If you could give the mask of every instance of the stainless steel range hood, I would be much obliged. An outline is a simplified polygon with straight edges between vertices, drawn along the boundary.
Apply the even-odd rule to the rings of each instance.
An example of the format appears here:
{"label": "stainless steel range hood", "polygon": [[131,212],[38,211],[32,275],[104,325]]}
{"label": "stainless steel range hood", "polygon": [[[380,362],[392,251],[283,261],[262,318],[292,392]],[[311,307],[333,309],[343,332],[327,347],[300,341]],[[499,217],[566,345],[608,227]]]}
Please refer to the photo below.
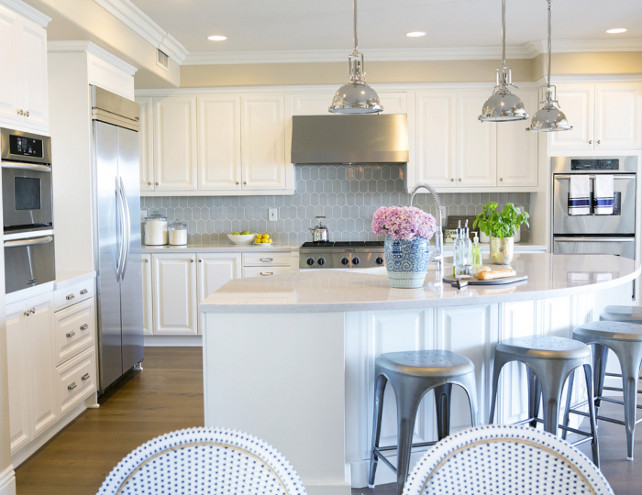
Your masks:
{"label": "stainless steel range hood", "polygon": [[406,163],[409,158],[408,137],[406,115],[400,114],[389,114],[385,115],[331,115],[293,116],[293,123],[291,157],[294,164],[385,163]]}

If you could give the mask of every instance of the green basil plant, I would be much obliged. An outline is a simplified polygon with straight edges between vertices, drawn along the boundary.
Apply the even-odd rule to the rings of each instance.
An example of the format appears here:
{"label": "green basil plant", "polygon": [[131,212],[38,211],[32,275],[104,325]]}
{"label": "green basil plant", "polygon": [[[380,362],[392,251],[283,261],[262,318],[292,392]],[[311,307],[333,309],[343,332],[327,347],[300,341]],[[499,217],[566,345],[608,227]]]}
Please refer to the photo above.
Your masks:
{"label": "green basil plant", "polygon": [[529,227],[528,220],[529,216],[527,212],[522,211],[511,203],[507,203],[501,211],[497,211],[498,205],[496,202],[487,202],[484,206],[481,212],[477,215],[473,224],[474,229],[478,227],[481,232],[490,237],[506,238],[515,236],[522,223]]}

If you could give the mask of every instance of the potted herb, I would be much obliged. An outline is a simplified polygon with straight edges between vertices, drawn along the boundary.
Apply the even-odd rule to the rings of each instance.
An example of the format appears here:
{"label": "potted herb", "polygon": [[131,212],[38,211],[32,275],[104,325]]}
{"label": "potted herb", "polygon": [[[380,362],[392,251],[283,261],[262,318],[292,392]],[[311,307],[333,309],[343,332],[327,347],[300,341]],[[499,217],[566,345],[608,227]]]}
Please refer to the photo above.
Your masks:
{"label": "potted herb", "polygon": [[498,211],[498,204],[495,202],[488,202],[484,206],[481,212],[477,215],[473,224],[473,228],[479,228],[480,231],[490,237],[490,246],[491,262],[497,264],[507,264],[511,262],[513,258],[514,248],[514,237],[521,225],[524,224],[529,225],[528,220],[529,216],[527,212],[522,211],[511,203],[507,203],[501,211]]}

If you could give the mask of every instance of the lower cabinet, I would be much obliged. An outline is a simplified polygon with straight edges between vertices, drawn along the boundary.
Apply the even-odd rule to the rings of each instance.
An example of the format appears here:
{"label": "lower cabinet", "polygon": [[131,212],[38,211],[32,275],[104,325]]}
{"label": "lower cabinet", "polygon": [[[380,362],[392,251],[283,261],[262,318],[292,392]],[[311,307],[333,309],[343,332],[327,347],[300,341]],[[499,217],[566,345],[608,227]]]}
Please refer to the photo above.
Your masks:
{"label": "lower cabinet", "polygon": [[145,254],[142,259],[143,271],[144,326],[146,335],[183,336],[200,334],[198,310],[198,303],[230,280],[241,277],[241,253],[159,253],[157,254]]}
{"label": "lower cabinet", "polygon": [[59,416],[55,369],[53,318],[53,296],[51,291],[7,306],[7,317],[6,321],[7,341],[11,451],[15,453],[56,422]]}

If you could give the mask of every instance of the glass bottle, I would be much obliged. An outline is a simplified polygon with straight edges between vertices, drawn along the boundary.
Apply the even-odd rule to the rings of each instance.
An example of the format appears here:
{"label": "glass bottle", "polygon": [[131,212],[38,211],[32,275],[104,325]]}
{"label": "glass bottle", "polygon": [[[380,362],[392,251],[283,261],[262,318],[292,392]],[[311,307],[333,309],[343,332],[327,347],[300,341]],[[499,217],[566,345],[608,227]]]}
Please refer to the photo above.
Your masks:
{"label": "glass bottle", "polygon": [[456,278],[461,276],[463,274],[464,264],[464,243],[463,234],[461,226],[461,222],[459,222],[456,231],[456,236],[453,247],[453,267],[454,275]]}
{"label": "glass bottle", "polygon": [[465,225],[462,232],[463,244],[463,261],[464,273],[468,274],[472,274],[472,242],[470,238],[468,224],[468,220],[466,220]]}
{"label": "glass bottle", "polygon": [[477,233],[475,231],[472,246],[472,263],[473,267],[477,267],[482,265],[482,250]]}

